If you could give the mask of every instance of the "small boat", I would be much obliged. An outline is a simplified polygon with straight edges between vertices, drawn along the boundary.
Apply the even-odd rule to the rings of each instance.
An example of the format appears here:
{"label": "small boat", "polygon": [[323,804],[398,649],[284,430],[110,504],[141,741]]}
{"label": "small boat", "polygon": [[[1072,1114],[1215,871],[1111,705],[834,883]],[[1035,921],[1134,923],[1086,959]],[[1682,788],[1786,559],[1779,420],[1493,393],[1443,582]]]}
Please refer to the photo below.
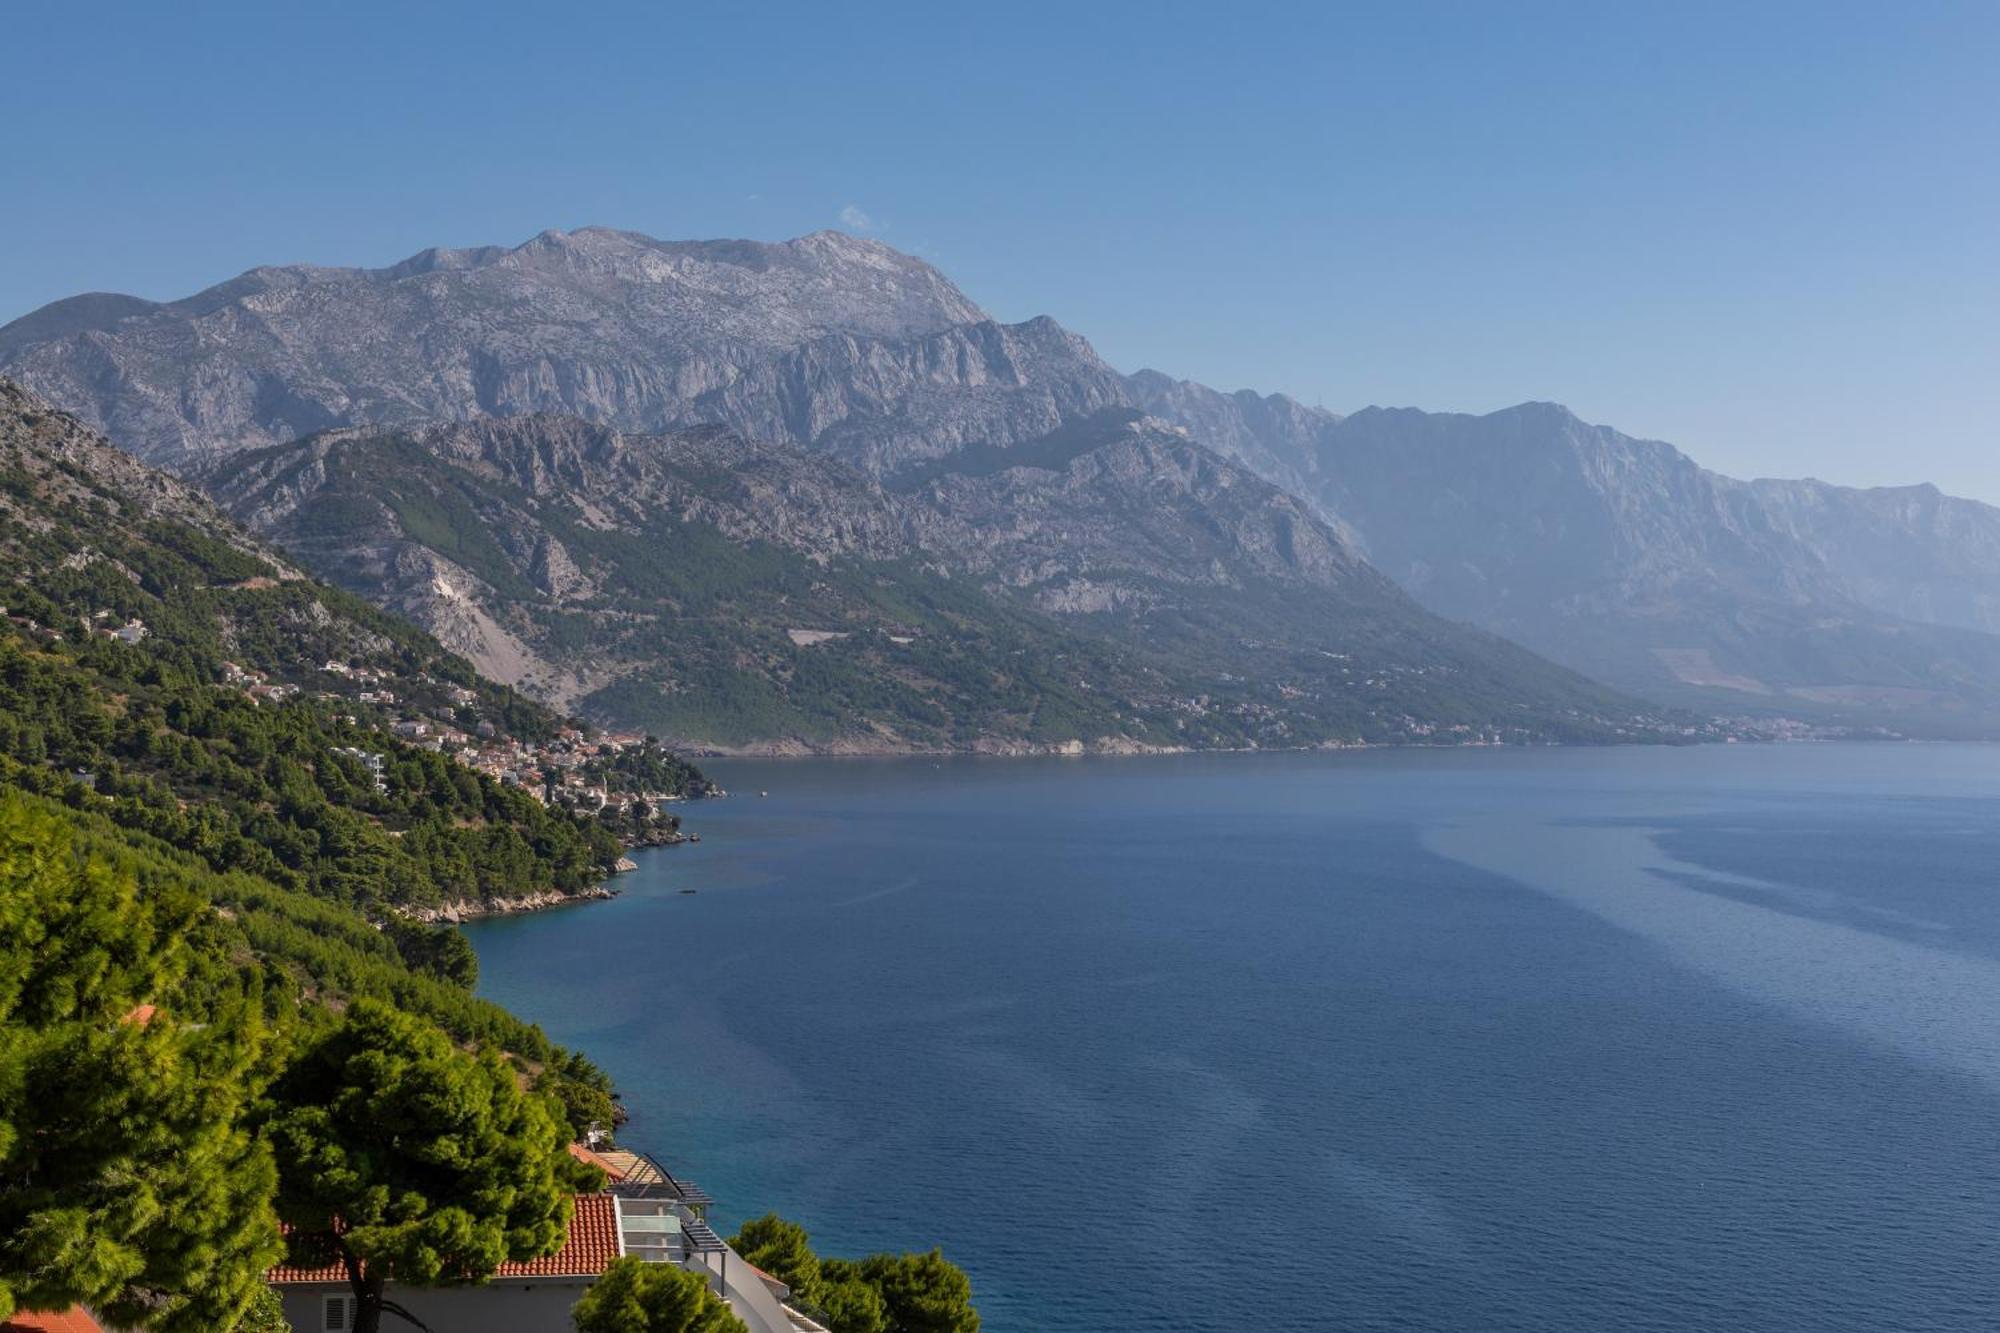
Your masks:
{"label": "small boat", "polygon": [[760,790],[758,794],[760,798],[764,797],[768,797],[768,791],[764,790]]}
{"label": "small boat", "polygon": [[678,891],[683,895],[693,895],[699,892],[697,889],[691,888],[683,888]]}

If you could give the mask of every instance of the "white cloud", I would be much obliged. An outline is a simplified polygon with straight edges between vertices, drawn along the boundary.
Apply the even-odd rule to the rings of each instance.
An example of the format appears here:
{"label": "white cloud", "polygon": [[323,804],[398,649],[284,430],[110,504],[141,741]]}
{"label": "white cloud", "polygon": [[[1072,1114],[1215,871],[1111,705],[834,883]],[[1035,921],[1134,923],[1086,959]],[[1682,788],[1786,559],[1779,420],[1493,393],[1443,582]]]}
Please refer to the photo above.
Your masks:
{"label": "white cloud", "polygon": [[851,203],[846,205],[839,211],[838,220],[843,226],[855,231],[872,231],[876,225],[873,219],[857,205]]}

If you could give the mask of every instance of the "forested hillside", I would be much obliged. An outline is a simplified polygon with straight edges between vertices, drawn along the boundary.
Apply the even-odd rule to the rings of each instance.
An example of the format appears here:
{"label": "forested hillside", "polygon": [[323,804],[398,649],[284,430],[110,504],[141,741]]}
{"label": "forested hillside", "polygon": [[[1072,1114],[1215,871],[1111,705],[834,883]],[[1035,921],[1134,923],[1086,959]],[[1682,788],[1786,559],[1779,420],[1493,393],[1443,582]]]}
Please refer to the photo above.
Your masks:
{"label": "forested hillside", "polygon": [[1281,748],[1336,744],[1685,740],[1699,728],[1546,663],[1509,643],[1424,613],[1295,500],[1177,432],[1114,411],[1010,448],[973,447],[884,479],[795,447],[758,443],[715,427],[638,438],[568,417],[495,419],[410,433],[342,431],[228,457],[204,478],[231,512],[335,581],[418,619],[496,676],[604,719],[707,748],[834,751]]}
{"label": "forested hillside", "polygon": [[[0,638],[0,769],[12,784],[80,803],[201,857],[213,870],[246,870],[274,884],[372,910],[590,889],[610,871],[622,846],[603,822],[576,818],[436,752],[399,741],[381,699],[528,738],[550,734],[563,723],[545,709],[488,682],[418,629],[289,569],[179,484],[143,471],[9,386],[1,387],[0,480],[0,595],[9,619]],[[659,778],[685,793],[700,786],[699,773],[678,763]],[[374,686],[355,692],[357,672]]]}
{"label": "forested hillside", "polygon": [[[608,1077],[474,991],[478,961],[458,931],[418,919],[437,904],[592,890],[630,839],[659,835],[625,810],[587,815],[497,781],[440,747],[407,744],[427,717],[449,718],[497,744],[580,736],[574,725],[475,674],[421,631],[301,575],[179,484],[136,465],[24,394],[0,383],[0,940],[0,1315],[85,1304],[115,1327],[182,1333],[268,1332],[265,1272],[277,1261],[347,1260],[358,1300],[353,1327],[372,1330],[395,1306],[384,1287],[480,1281],[501,1262],[549,1256],[565,1242],[574,1191],[602,1183],[565,1145],[621,1120]],[[573,782],[679,797],[707,789],[700,772],[654,744],[591,747],[563,740]],[[930,1255],[924,1273],[947,1284],[973,1327],[962,1273]],[[856,1289],[878,1312],[900,1268]]]}
{"label": "forested hillside", "polygon": [[[549,737],[568,725],[545,709],[484,681],[420,630],[301,575],[179,484],[141,467],[11,386],[0,385],[0,919],[0,1314],[86,1302],[120,1326],[200,1333],[233,1328],[280,1252],[277,1216],[308,1217],[297,1158],[271,1152],[272,1122],[289,1111],[272,1082],[307,1052],[341,1035],[365,1002],[378,1002],[437,1065],[519,1100],[516,1187],[555,1218],[573,1183],[563,1142],[618,1119],[607,1077],[472,990],[478,965],[462,936],[415,920],[414,911],[439,902],[592,890],[610,870],[623,844],[606,822],[572,814],[390,733],[414,708],[450,715],[496,736]],[[703,781],[692,767],[650,750],[637,761],[649,782],[686,794]],[[463,1236],[499,1235],[471,1199],[452,1202]],[[502,1251],[544,1252],[547,1226],[503,1239]],[[423,1133],[468,1134],[457,1110]]]}

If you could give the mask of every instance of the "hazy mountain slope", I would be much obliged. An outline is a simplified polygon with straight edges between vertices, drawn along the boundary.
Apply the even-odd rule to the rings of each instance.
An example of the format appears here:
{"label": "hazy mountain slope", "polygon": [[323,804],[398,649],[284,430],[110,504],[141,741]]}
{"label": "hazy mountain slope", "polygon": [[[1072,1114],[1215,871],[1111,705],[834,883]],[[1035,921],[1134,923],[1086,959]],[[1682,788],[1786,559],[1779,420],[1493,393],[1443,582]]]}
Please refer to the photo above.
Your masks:
{"label": "hazy mountain slope", "polygon": [[1320,440],[1341,418],[1321,408],[1310,408],[1282,394],[1261,395],[1248,389],[1226,394],[1192,381],[1176,380],[1153,370],[1142,370],[1125,378],[1125,394],[1143,411],[1186,428],[1210,447],[1242,462],[1262,476],[1314,502]]}
{"label": "hazy mountain slope", "polygon": [[[1298,502],[1236,465],[1128,412],[1097,416],[1013,448],[971,447],[884,481],[803,449],[750,442],[716,427],[638,438],[561,417],[490,420],[414,433],[340,432],[219,460],[208,480],[234,512],[340,581],[391,601],[503,674],[607,716],[720,747],[860,749],[1287,745],[1342,741],[1659,735],[1663,727],[1642,708],[1502,642],[1423,613]],[[474,624],[499,628],[506,644],[466,631]]]}
{"label": "hazy mountain slope", "polygon": [[1867,494],[1809,483],[1741,483],[1706,471],[1670,446],[1586,424],[1555,404],[1530,404],[1481,417],[1371,408],[1326,426],[1318,443],[1315,494],[1323,507],[1341,516],[1371,561],[1433,609],[1492,628],[1572,666],[1635,691],[1712,707],[1772,708],[1847,719],[1893,716],[1915,726],[1991,730],[2000,714],[2000,639],[1895,614],[1957,606],[1962,621],[1977,621],[1983,588],[2000,590],[2000,561],[1982,569],[1985,506],[1933,506],[1923,520]]}
{"label": "hazy mountain slope", "polygon": [[1750,486],[1774,524],[1817,557],[1857,601],[1877,611],[1915,621],[2000,633],[2000,508],[1943,494],[1934,486],[1858,489],[1811,481],[1758,480]]}

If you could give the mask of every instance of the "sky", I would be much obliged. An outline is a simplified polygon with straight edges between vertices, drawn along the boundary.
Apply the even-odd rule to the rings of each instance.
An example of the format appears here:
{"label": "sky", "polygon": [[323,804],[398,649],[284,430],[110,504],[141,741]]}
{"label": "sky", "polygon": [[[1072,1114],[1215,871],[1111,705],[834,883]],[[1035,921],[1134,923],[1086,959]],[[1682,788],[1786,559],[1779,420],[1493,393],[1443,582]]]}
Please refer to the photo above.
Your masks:
{"label": "sky", "polygon": [[999,319],[1053,315],[1123,371],[1150,367],[1226,389],[1278,390],[1342,413],[1372,404],[1477,412],[1546,399],[1633,434],[1672,441],[1717,471],[1876,485],[1921,482],[2000,503],[2000,3],[1376,3],[644,4],[124,4],[27,0],[8,6],[0,102],[0,322],[80,290],[174,299],[263,263],[387,264],[432,245],[515,244],[546,228],[604,224],[667,238],[785,238],[832,226],[862,232],[932,261]]}

